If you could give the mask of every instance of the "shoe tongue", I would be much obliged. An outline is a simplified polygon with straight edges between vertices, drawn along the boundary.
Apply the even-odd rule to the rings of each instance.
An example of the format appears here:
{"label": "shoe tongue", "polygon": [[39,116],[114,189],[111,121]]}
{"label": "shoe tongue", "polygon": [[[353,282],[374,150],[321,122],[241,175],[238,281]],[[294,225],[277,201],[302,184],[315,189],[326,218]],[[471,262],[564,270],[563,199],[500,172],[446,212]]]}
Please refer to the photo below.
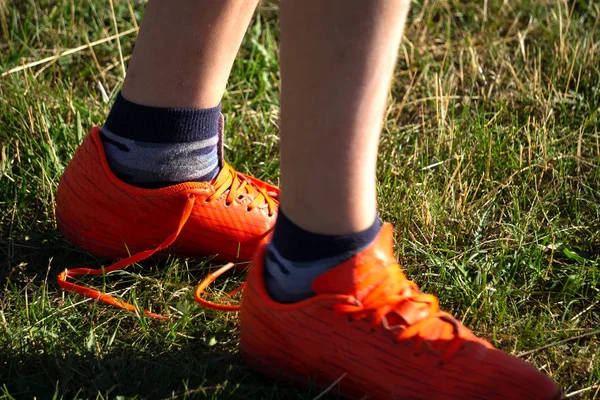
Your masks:
{"label": "shoe tongue", "polygon": [[[377,274],[385,277],[385,270],[400,268],[393,254],[393,230],[391,224],[385,223],[381,229],[376,239],[364,250],[349,260],[315,278],[312,283],[312,288],[315,294],[339,294],[353,296],[357,299],[362,301],[380,282],[368,278],[372,275]],[[410,302],[405,302],[394,312],[390,312],[387,316],[387,321],[390,326],[399,325],[410,325],[426,317],[429,313],[427,305]],[[399,293],[388,293],[394,295]],[[399,273],[406,279],[401,272]]]}
{"label": "shoe tongue", "polygon": [[365,282],[371,274],[376,273],[391,268],[398,268],[393,252],[393,230],[391,224],[385,223],[382,227],[376,239],[365,249],[360,253],[345,262],[315,278],[312,283],[312,288],[315,294],[337,294],[352,295],[360,300],[370,292],[376,284],[366,286]]}

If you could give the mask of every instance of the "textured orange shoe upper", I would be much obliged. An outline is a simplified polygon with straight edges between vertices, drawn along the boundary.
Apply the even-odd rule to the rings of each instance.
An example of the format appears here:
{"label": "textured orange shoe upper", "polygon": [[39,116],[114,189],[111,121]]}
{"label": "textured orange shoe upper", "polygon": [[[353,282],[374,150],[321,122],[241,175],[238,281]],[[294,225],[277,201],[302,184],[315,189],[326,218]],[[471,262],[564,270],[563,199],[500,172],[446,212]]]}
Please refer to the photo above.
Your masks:
{"label": "textured orange shoe upper", "polygon": [[176,229],[188,197],[194,195],[196,201],[190,216],[177,239],[167,251],[183,256],[216,255],[218,259],[232,261],[249,259],[260,243],[264,243],[276,219],[279,192],[276,187],[239,173],[226,164],[213,182],[189,182],[158,189],[143,189],[124,183],[113,174],[108,166],[99,134],[99,128],[95,127],[84,140],[62,177],[58,188],[56,216],[60,229],[70,241],[97,255],[117,258],[158,246],[170,234]]}
{"label": "textured orange shoe upper", "polygon": [[[417,338],[417,345],[427,342],[432,343],[449,343],[441,361],[453,354],[463,343],[464,337],[471,333],[448,313],[440,311],[437,298],[433,295],[421,293],[415,283],[408,280],[395,260],[393,250],[391,226],[385,225],[372,250],[363,252],[351,260],[316,278],[312,285],[315,294],[326,294],[337,293],[349,296],[349,302],[334,305],[334,311],[345,314],[354,320],[366,318],[370,319],[373,329],[382,326],[389,331],[399,340],[410,338]],[[481,342],[488,346],[487,342]]]}
{"label": "textured orange shoe upper", "polygon": [[449,314],[439,310],[436,297],[421,293],[415,284],[407,280],[393,256],[392,227],[386,224],[373,244],[362,253],[315,279],[313,286],[316,296],[294,304],[280,304],[271,299],[264,288],[263,261],[265,248],[258,252],[250,269],[240,311],[241,347],[246,360],[252,367],[270,376],[307,384],[309,379],[324,387],[336,382],[336,390],[349,397],[383,399],[555,399],[560,393],[551,380],[527,363],[493,348],[491,344],[477,337]]}

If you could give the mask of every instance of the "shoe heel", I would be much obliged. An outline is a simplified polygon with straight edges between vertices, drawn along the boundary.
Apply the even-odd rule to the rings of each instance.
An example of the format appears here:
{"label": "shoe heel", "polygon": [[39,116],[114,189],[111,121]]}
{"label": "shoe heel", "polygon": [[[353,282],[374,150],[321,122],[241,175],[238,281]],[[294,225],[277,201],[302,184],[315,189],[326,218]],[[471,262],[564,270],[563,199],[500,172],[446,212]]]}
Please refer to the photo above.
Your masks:
{"label": "shoe heel", "polygon": [[59,229],[68,241],[97,256],[116,258],[128,255],[123,242],[119,240],[118,232],[112,227],[107,215],[109,208],[99,200],[98,196],[104,195],[103,184],[103,167],[95,155],[93,140],[89,135],[77,150],[72,160],[65,170],[60,180],[56,196],[56,220]]}

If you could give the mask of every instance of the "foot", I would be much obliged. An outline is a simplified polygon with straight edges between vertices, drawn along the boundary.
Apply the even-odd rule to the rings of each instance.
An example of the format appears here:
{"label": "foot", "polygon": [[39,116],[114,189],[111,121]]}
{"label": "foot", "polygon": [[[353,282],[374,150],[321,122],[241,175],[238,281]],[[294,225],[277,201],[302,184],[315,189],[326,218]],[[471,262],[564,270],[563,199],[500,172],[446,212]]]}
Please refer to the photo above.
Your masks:
{"label": "foot", "polygon": [[251,266],[241,305],[241,350],[250,367],[271,377],[308,385],[309,381],[327,387],[334,383],[337,391],[350,398],[405,399],[533,399],[547,400],[560,398],[560,391],[552,380],[524,361],[495,349],[490,343],[477,337],[450,314],[439,310],[437,298],[421,293],[415,283],[407,280],[393,256],[393,238],[391,225],[386,224],[372,244],[358,255],[316,278],[311,285],[316,296],[293,304],[276,303],[266,292],[264,282],[264,267],[265,245],[258,251]]}
{"label": "foot", "polygon": [[215,179],[209,182],[187,182],[156,189],[145,189],[130,185],[118,179],[109,168],[98,128],[94,128],[83,142],[61,178],[57,195],[56,216],[59,228],[71,242],[98,256],[118,258],[155,247],[176,231],[189,200],[193,201],[193,208],[176,240],[166,250],[177,255],[190,257],[215,254],[217,259],[231,261],[248,261],[259,245],[264,244],[276,219],[278,204],[279,189],[261,181],[237,172],[225,164]]}

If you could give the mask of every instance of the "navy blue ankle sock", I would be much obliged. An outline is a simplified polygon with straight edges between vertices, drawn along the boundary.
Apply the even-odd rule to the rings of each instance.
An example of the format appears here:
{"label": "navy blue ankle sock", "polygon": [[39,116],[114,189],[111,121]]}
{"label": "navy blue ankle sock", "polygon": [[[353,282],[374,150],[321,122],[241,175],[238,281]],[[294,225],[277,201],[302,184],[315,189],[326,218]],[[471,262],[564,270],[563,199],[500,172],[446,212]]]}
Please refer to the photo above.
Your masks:
{"label": "navy blue ankle sock", "polygon": [[299,301],[313,296],[311,284],[315,278],[330,269],[346,261],[366,248],[376,237],[381,227],[381,221],[377,218],[371,227],[361,232],[345,235],[326,235],[309,232],[293,223],[280,208],[271,242],[268,247],[265,258],[265,282],[267,290],[273,299],[279,302],[288,303]]}
{"label": "navy blue ankle sock", "polygon": [[122,180],[133,185],[143,187],[162,187],[188,181],[209,181],[216,177],[222,166],[222,143],[223,119],[219,105],[213,108],[200,109],[162,108],[141,105],[128,101],[119,93],[103,127],[101,135],[108,163],[112,171]]}

